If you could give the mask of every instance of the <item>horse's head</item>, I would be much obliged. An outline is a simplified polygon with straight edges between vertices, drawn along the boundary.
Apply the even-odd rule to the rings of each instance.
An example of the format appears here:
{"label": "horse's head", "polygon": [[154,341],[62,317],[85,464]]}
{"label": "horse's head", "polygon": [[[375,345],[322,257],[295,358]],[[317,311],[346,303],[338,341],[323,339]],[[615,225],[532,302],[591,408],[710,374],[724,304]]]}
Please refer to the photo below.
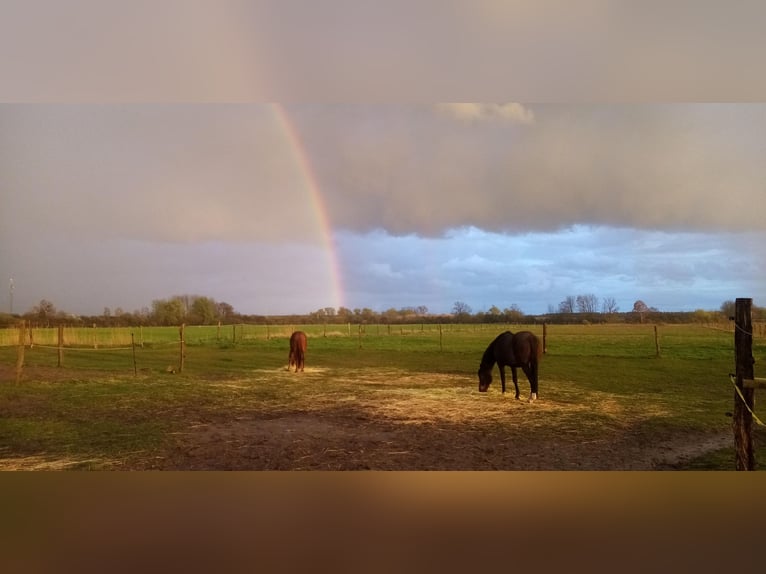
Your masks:
{"label": "horse's head", "polygon": [[479,392],[486,392],[489,386],[492,381],[492,377],[491,370],[487,369],[482,369],[480,368],[478,372],[479,382]]}

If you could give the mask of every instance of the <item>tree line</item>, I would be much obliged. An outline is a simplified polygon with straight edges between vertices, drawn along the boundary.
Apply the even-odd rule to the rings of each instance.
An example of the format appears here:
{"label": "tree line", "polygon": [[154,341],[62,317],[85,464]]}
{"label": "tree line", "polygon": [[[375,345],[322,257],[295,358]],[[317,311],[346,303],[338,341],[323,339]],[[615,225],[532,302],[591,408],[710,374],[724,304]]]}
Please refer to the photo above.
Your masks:
{"label": "tree line", "polygon": [[[698,310],[691,312],[674,312],[660,311],[638,299],[630,311],[620,312],[613,298],[599,299],[592,293],[566,297],[555,307],[549,304],[547,314],[526,315],[515,303],[503,309],[494,305],[485,311],[474,312],[469,305],[461,301],[455,301],[450,314],[431,314],[426,306],[393,308],[380,312],[368,308],[358,309],[325,307],[309,313],[273,316],[241,314],[232,305],[199,295],[180,295],[153,301],[151,307],[126,313],[122,308],[105,308],[100,315],[80,316],[60,310],[50,301],[45,299],[22,315],[0,314],[0,327],[12,326],[21,318],[39,326],[74,325],[108,327],[131,326],[158,326],[232,324],[351,324],[484,323],[517,324],[629,323],[659,322],[670,323],[710,323],[725,322],[734,315],[734,300],[724,301],[717,311]],[[766,322],[766,308],[753,305],[753,321]]]}

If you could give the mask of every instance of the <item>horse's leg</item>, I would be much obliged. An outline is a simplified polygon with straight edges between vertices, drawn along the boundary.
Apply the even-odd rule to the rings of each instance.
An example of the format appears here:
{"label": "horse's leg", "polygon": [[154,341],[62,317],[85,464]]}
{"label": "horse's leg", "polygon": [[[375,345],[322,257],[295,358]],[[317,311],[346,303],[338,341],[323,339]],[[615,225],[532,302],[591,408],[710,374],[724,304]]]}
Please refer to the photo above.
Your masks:
{"label": "horse's leg", "polygon": [[537,373],[537,362],[533,362],[522,366],[522,368],[529,381],[531,390],[528,402],[532,402],[537,399],[538,386]]}
{"label": "horse's leg", "polygon": [[517,370],[515,366],[511,366],[512,372],[512,377],[515,389],[515,397],[518,401],[519,397],[519,390],[518,383]]}
{"label": "horse's leg", "polygon": [[506,391],[506,389],[505,366],[501,364],[498,364],[499,371],[500,373],[501,383],[502,393],[504,394]]}

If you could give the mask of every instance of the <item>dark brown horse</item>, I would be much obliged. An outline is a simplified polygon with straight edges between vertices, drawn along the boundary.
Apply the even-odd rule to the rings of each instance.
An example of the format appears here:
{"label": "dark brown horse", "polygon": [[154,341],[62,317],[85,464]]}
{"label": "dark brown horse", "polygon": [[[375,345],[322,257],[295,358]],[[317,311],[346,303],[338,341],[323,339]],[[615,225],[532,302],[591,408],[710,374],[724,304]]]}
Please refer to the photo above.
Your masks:
{"label": "dark brown horse", "polygon": [[295,365],[295,372],[304,371],[304,365],[307,346],[307,339],[306,334],[302,331],[294,331],[290,338],[290,348],[288,360],[288,372],[293,364]]}
{"label": "dark brown horse", "polygon": [[479,392],[486,392],[492,380],[492,369],[497,362],[500,373],[503,394],[506,387],[505,366],[510,366],[512,371],[512,377],[515,388],[515,398],[519,399],[519,389],[517,375],[517,367],[521,368],[529,380],[531,390],[529,402],[536,400],[538,391],[538,363],[542,353],[542,346],[537,336],[528,331],[522,331],[514,334],[507,330],[495,338],[486,350],[482,358],[478,372],[479,380]]}

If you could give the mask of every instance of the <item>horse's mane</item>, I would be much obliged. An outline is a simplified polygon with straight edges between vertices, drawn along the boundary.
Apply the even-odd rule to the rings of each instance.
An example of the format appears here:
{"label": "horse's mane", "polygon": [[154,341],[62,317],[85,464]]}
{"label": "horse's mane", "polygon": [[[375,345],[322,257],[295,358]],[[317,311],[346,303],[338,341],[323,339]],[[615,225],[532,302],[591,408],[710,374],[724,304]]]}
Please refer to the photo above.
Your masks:
{"label": "horse's mane", "polygon": [[489,345],[485,351],[481,359],[480,368],[492,367],[496,361],[494,354],[494,348],[499,339],[508,335],[513,335],[509,330],[498,335]]}

